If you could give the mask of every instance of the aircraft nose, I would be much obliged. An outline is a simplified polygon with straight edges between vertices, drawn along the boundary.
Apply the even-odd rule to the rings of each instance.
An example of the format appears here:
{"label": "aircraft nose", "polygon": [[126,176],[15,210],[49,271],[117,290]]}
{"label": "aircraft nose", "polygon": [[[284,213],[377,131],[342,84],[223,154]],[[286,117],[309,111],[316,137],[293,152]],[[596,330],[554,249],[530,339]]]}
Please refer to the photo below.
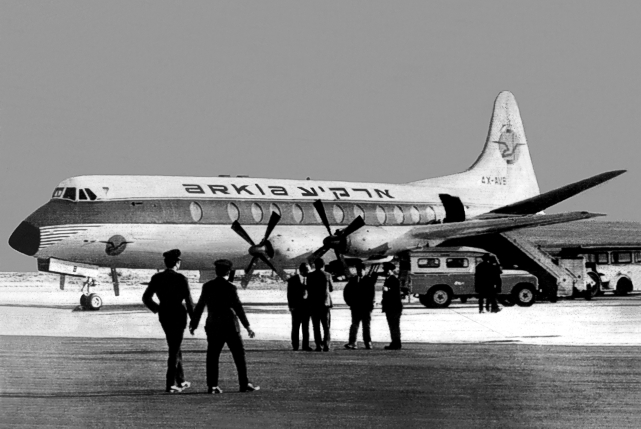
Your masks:
{"label": "aircraft nose", "polygon": [[29,222],[23,221],[12,234],[9,239],[9,245],[14,249],[29,256],[35,255],[39,249],[40,243],[40,230]]}

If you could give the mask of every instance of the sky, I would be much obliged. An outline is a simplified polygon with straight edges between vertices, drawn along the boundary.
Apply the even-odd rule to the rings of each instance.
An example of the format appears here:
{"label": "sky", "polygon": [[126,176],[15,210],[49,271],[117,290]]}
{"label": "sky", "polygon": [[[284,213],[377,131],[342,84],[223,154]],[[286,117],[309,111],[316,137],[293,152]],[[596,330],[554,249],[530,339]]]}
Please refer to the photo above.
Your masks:
{"label": "sky", "polygon": [[609,170],[628,169],[627,173],[611,182],[560,204],[547,212],[583,210],[609,214],[605,219],[641,221],[638,198],[641,122],[640,27],[641,2],[628,1],[325,1],[28,1],[3,0],[0,4],[0,187],[3,211],[0,221],[0,271],[36,270],[36,260],[12,250],[6,242],[18,223],[47,201],[58,183],[68,177],[87,174],[131,174],[209,176],[225,174],[259,177],[401,183],[465,171],[477,158],[485,142],[495,97],[501,90],[513,91],[520,109],[541,192]]}

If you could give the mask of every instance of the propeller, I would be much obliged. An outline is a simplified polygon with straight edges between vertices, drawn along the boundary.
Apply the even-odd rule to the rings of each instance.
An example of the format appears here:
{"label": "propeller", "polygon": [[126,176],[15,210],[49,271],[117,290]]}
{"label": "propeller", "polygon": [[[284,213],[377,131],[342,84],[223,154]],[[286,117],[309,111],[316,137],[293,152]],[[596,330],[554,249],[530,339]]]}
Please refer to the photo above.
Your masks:
{"label": "propeller", "polygon": [[337,258],[340,262],[343,269],[343,273],[347,273],[347,267],[343,255],[344,249],[347,247],[345,238],[366,224],[361,216],[356,217],[345,229],[339,229],[332,233],[324,206],[321,200],[316,200],[313,204],[323,224],[327,228],[328,236],[324,238],[322,247],[317,250],[307,259],[310,264],[321,257],[331,249],[333,249]]}
{"label": "propeller", "polygon": [[276,272],[283,281],[287,281],[287,275],[282,269],[275,267],[271,261],[275,253],[269,237],[277,224],[282,217],[275,212],[272,212],[263,239],[256,245],[238,221],[233,221],[231,228],[250,245],[248,253],[253,257],[245,271],[245,276],[241,282],[241,286],[245,289],[254,270],[259,260],[263,261],[266,265]]}

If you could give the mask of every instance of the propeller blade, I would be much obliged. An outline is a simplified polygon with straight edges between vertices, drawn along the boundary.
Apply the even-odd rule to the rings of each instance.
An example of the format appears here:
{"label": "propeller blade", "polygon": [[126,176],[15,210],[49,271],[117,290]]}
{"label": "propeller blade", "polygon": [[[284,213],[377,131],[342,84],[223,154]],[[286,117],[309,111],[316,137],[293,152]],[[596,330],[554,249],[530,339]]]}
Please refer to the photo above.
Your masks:
{"label": "propeller blade", "polygon": [[254,257],[253,257],[248,266],[245,270],[245,275],[241,281],[241,285],[243,289],[246,289],[249,282],[254,269],[258,261],[258,257],[256,256]]}
{"label": "propeller blade", "polygon": [[327,216],[325,211],[324,206],[321,200],[316,200],[313,204],[313,205],[320,217],[323,224],[326,228],[330,236],[332,235]]}
{"label": "propeller blade", "polygon": [[263,241],[267,240],[271,234],[273,230],[278,223],[281,218],[281,216],[275,212],[272,212],[268,224]]}
{"label": "propeller blade", "polygon": [[234,221],[232,224],[231,228],[249,244],[252,246],[256,245],[243,228],[238,221]]}
{"label": "propeller blade", "polygon": [[277,269],[272,263],[270,259],[268,259],[265,255],[261,254],[257,256],[268,266],[275,272],[276,272],[281,279],[286,282],[288,278],[287,279],[287,274],[282,270],[281,269]]}
{"label": "propeller blade", "polygon": [[340,232],[340,237],[345,237],[349,235],[359,229],[365,225],[365,223],[362,217],[360,216],[359,216],[353,220],[347,227]]}

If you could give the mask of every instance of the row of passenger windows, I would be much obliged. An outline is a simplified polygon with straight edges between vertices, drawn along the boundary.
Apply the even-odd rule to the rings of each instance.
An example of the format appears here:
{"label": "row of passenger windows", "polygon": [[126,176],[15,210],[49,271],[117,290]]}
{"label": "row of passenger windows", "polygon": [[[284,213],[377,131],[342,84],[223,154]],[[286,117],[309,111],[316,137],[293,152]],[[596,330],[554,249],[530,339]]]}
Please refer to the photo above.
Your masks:
{"label": "row of passenger windows", "polygon": [[[347,207],[337,204],[326,206],[330,222],[339,224],[346,223],[346,210],[352,210],[354,218],[361,216],[366,222],[382,224],[407,224],[430,223],[434,222],[438,219],[435,210],[429,206],[420,209],[415,206],[406,207],[396,206],[386,209],[382,206],[376,206],[374,216],[366,216],[364,209],[359,205],[355,204],[351,207]],[[251,215],[256,224],[270,218],[272,211],[283,217],[281,206],[275,203],[253,203],[250,208]],[[291,214],[295,222],[300,223],[304,222],[307,216],[300,204],[282,204],[284,210],[291,210]],[[237,221],[241,215],[241,211],[237,204],[230,202],[227,206],[227,211],[230,221]],[[198,223],[203,217],[203,210],[200,204],[192,201],[190,208],[192,219]],[[316,222],[321,223],[321,218],[313,208],[313,215]]]}
{"label": "row of passenger windows", "polygon": [[591,262],[599,264],[626,264],[633,263],[633,257],[634,259],[634,263],[641,263],[641,251],[615,251],[613,252],[599,252],[592,254],[588,254],[584,255],[587,262]]}
{"label": "row of passenger windows", "polygon": [[60,187],[55,189],[53,193],[52,198],[61,199],[65,199],[73,201],[93,201],[97,199],[97,195],[88,188],[78,189],[75,187],[70,187],[64,188]]}

